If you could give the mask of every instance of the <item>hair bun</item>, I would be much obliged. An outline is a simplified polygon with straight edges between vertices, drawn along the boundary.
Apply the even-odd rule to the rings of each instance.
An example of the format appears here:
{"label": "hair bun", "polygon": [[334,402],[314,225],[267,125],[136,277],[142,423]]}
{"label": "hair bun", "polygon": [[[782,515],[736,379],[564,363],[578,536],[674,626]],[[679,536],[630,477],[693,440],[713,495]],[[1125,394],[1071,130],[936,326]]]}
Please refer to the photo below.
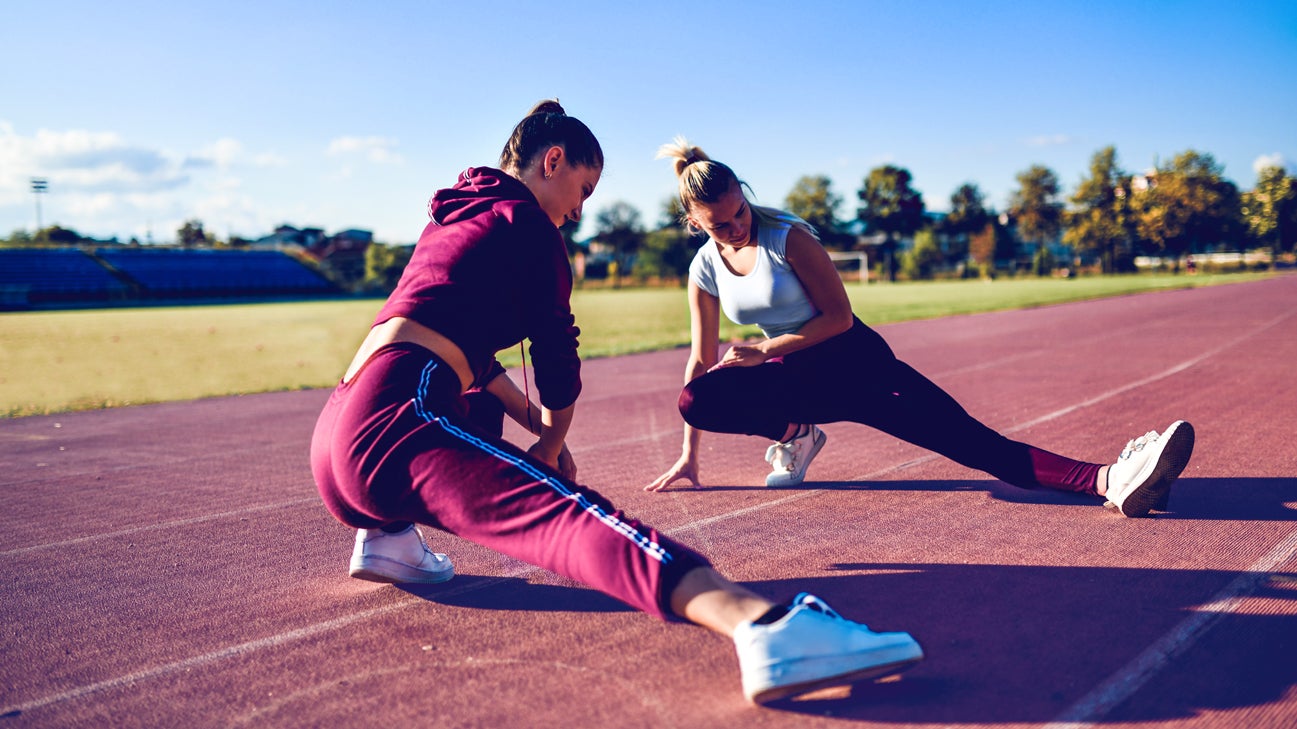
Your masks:
{"label": "hair bun", "polygon": [[562,115],[566,115],[565,111],[557,99],[546,99],[537,103],[528,114],[528,116],[543,113],[553,113]]}

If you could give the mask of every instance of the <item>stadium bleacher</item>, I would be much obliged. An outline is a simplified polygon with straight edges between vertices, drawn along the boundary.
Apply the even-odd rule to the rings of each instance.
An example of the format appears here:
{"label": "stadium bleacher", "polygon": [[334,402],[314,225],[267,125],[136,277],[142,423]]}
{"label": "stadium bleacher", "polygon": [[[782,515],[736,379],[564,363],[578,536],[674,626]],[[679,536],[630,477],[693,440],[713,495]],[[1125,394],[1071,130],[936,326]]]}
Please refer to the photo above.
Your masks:
{"label": "stadium bleacher", "polygon": [[0,248],[0,309],[18,309],[54,305],[65,305],[168,300],[237,298],[241,297],[329,295],[339,290],[319,273],[284,252],[273,250],[229,250],[134,247],[101,247],[90,250],[71,248]]}
{"label": "stadium bleacher", "polygon": [[0,308],[20,308],[47,303],[108,301],[125,298],[131,288],[82,250],[75,248],[15,248],[0,250]]}
{"label": "stadium bleacher", "polygon": [[94,253],[102,260],[140,285],[149,298],[241,296],[277,294],[321,294],[336,291],[329,281],[285,253],[269,250],[160,249],[159,248],[99,248]]}

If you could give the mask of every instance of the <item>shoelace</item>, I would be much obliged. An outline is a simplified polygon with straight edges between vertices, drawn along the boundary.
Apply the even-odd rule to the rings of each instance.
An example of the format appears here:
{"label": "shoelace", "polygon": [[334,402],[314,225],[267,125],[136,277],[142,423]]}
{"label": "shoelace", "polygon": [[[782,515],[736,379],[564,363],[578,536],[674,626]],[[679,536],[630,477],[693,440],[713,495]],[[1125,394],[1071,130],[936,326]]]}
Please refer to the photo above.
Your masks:
{"label": "shoelace", "polygon": [[787,443],[777,443],[773,445],[768,449],[767,460],[776,470],[780,469],[788,471],[792,471],[795,467],[796,457],[795,447],[793,442]]}
{"label": "shoelace", "polygon": [[811,609],[836,619],[843,619],[840,615],[824,602],[816,596],[804,592],[797,595],[792,602],[792,607],[803,605]]}
{"label": "shoelace", "polygon": [[1135,453],[1141,450],[1150,443],[1156,441],[1159,437],[1158,431],[1150,431],[1144,435],[1129,441],[1126,445],[1119,457],[1119,460],[1127,460]]}

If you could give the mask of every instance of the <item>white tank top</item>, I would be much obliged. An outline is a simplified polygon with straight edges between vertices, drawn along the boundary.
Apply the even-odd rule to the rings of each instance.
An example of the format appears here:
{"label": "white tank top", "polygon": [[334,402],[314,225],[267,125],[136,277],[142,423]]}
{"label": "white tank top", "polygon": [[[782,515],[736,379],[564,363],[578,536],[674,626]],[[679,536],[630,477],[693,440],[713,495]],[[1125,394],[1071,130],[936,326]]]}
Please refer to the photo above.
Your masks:
{"label": "white tank top", "polygon": [[739,324],[756,324],[768,338],[797,331],[818,312],[808,298],[804,289],[785,257],[786,240],[793,221],[789,216],[781,216],[774,225],[758,223],[757,234],[758,251],[754,268],[748,275],[740,276],[731,272],[722,259],[716,242],[710,237],[698,251],[690,265],[689,278],[704,291],[718,298],[723,312],[732,321]]}

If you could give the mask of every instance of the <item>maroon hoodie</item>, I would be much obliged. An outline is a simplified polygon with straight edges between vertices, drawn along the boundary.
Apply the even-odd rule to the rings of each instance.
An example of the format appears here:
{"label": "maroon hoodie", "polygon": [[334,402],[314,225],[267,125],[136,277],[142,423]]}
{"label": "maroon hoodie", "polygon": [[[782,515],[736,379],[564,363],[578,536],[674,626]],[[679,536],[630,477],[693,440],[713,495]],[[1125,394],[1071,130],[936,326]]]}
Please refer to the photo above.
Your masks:
{"label": "maroon hoodie", "polygon": [[503,371],[494,355],[528,338],[541,404],[556,411],[574,403],[581,389],[577,328],[570,307],[572,276],[563,238],[524,183],[495,168],[470,168],[464,171],[453,188],[436,191],[427,208],[432,221],[425,229],[398,284],[375,320],[375,325],[397,316],[408,318],[449,338],[465,353],[479,387]]}

